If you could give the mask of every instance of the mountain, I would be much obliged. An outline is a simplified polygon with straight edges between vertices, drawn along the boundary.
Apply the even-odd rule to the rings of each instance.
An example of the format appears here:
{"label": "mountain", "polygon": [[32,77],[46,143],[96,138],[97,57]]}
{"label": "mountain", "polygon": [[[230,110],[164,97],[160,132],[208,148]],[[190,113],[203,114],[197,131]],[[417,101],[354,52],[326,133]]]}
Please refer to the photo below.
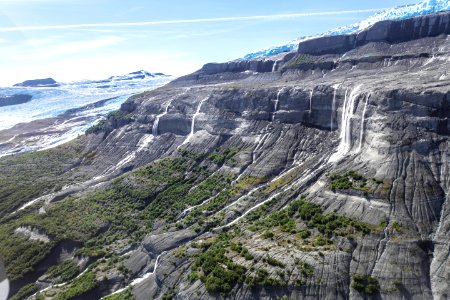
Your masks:
{"label": "mountain", "polygon": [[13,86],[20,87],[56,87],[60,85],[53,79],[51,78],[47,78],[45,79],[39,79],[27,80],[21,83],[16,84]]}
{"label": "mountain", "polygon": [[321,37],[300,43],[297,52],[265,59],[244,60],[205,65],[199,70],[151,91],[133,95],[116,110],[76,139],[53,149],[0,158],[0,251],[6,263],[13,293],[22,298],[40,292],[39,297],[65,299],[144,299],[445,299],[450,293],[449,229],[450,147],[450,45],[450,11],[400,20],[379,22],[357,34]]}
{"label": "mountain", "polygon": [[162,73],[152,73],[142,70],[138,71],[132,72],[122,76],[113,76],[109,78],[109,80],[114,81],[130,80],[141,79],[145,79],[159,77],[168,77],[171,75],[166,75]]}
{"label": "mountain", "polygon": [[316,38],[322,36],[336,36],[348,34],[357,33],[369,28],[377,22],[388,20],[400,20],[433,13],[450,10],[450,0],[424,0],[416,4],[401,6],[384,10],[365,20],[348,26],[337,28],[316,36],[302,37],[282,45],[276,46],[245,55],[244,59],[252,59],[264,57],[269,57],[280,53],[287,52],[296,51],[298,44],[303,41]]}

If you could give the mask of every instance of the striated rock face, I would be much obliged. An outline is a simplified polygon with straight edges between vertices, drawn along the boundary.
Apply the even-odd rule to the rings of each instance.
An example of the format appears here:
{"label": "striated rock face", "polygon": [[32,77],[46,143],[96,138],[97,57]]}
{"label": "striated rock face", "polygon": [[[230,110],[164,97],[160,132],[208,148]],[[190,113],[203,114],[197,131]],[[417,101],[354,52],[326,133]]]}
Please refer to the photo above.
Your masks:
{"label": "striated rock face", "polygon": [[[88,173],[92,178],[64,189],[36,202],[24,210],[40,209],[42,219],[50,218],[52,209],[65,201],[73,201],[110,185],[117,187],[122,198],[129,192],[133,201],[146,193],[141,203],[120,204],[121,213],[126,214],[129,208],[131,220],[140,219],[140,211],[147,211],[140,226],[147,228],[131,242],[122,235],[111,235],[104,249],[122,255],[117,244],[133,244],[132,251],[124,262],[129,271],[123,276],[117,276],[118,270],[106,271],[107,264],[93,267],[98,285],[84,295],[102,296],[128,286],[136,299],[157,299],[170,296],[174,299],[278,299],[284,297],[296,299],[447,299],[450,295],[449,227],[450,223],[448,196],[450,181],[450,76],[450,48],[447,25],[450,15],[443,13],[397,22],[383,22],[356,36],[334,37],[308,41],[300,45],[298,54],[277,58],[277,68],[254,62],[237,62],[207,65],[197,72],[179,79],[160,89],[132,97],[99,128],[82,139],[83,153],[92,153],[68,171],[73,179]],[[216,181],[206,187],[201,185],[216,176],[230,176],[225,186]],[[108,193],[108,199],[98,205],[102,211],[112,204],[114,197]],[[111,231],[106,217],[100,235]],[[221,274],[231,280],[222,285],[217,283]],[[295,202],[302,195],[311,206]],[[307,215],[314,211],[322,211],[313,217]],[[130,171],[145,165],[138,173]],[[168,158],[175,160],[161,167]],[[132,221],[124,218],[122,226]],[[309,208],[302,212],[297,206]],[[168,210],[174,214],[163,217]],[[153,174],[149,180],[144,174]],[[151,227],[145,227],[151,218]]]}
{"label": "striated rock face", "polygon": [[318,38],[300,43],[298,53],[317,55],[330,54],[342,54],[358,47],[371,43],[383,42],[392,44],[405,42],[428,37],[434,37],[443,34],[450,34],[450,16],[446,13],[436,13],[436,14],[395,21],[384,21],[377,23],[370,28],[366,30],[356,34],[336,36],[330,36]]}

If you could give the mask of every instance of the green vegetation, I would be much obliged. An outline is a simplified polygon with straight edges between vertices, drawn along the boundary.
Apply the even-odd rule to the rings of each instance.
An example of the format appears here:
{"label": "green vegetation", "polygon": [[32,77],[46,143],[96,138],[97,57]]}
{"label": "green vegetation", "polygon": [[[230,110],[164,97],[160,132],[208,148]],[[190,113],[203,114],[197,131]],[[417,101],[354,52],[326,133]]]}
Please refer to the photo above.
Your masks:
{"label": "green vegetation", "polygon": [[25,299],[29,296],[37,292],[38,291],[38,287],[36,284],[32,283],[27,285],[26,285],[19,290],[13,297],[9,298],[11,300],[16,300]]}
{"label": "green vegetation", "polygon": [[173,299],[173,297],[177,294],[174,292],[170,292],[172,293],[166,293],[162,296],[161,300],[169,300]]}
{"label": "green vegetation", "polygon": [[242,246],[242,243],[237,244],[233,243],[231,243],[230,249],[238,253],[247,260],[251,260],[254,258],[252,254],[250,253],[248,249]]}
{"label": "green vegetation", "polygon": [[226,248],[230,246],[230,242],[229,241],[231,237],[228,233],[219,236],[219,238],[212,243],[206,243],[202,244],[203,252],[197,255],[194,262],[190,276],[190,279],[199,279],[204,283],[206,288],[209,292],[225,294],[231,291],[231,290],[235,285],[244,281],[246,269],[242,266],[233,262],[226,254]]}
{"label": "green vegetation", "polygon": [[284,268],[285,266],[282,262],[270,256],[265,256],[267,257],[263,258],[263,261],[267,263],[272,266],[281,267],[279,268]]}
{"label": "green vegetation", "polygon": [[353,171],[350,171],[343,175],[339,175],[335,174],[330,177],[331,181],[330,185],[330,189],[334,191],[337,190],[346,190],[353,189],[357,190],[366,191],[368,190],[367,183],[367,179],[365,178],[361,175]]}
{"label": "green vegetation", "polygon": [[368,295],[373,295],[379,292],[380,287],[377,279],[368,275],[356,274],[352,276],[353,281],[352,286],[357,291],[366,293]]}
{"label": "green vegetation", "polygon": [[392,225],[392,228],[399,233],[401,233],[402,229],[402,225],[396,221],[394,221]]}
{"label": "green vegetation", "polygon": [[79,162],[79,157],[82,156],[82,148],[81,141],[76,140],[62,146],[52,149],[12,156],[3,157],[0,161],[0,217],[4,217],[8,214],[14,211],[27,202],[52,191],[59,190],[65,185],[70,183],[74,179],[69,179],[70,174],[65,172]]}
{"label": "green vegetation", "polygon": [[132,120],[131,116],[126,112],[120,110],[116,110],[116,111],[111,112],[107,115],[106,119],[101,120],[99,123],[87,129],[85,133],[88,134],[97,134],[103,132],[107,134],[108,134],[115,128],[122,126],[131,122]]}
{"label": "green vegetation", "polygon": [[107,119],[102,119],[96,124],[88,128],[85,132],[87,134],[97,134],[105,131],[107,122]]}
{"label": "green vegetation", "polygon": [[208,159],[212,161],[217,165],[221,165],[225,163],[229,163],[233,165],[237,164],[236,163],[233,159],[233,158],[239,151],[239,149],[235,148],[230,148],[222,149],[219,147],[212,153],[208,156]]}
{"label": "green vegetation", "polygon": [[131,288],[127,288],[127,289],[119,293],[105,297],[104,300],[133,300],[135,299],[133,295],[132,296],[132,292]]}
{"label": "green vegetation", "polygon": [[264,230],[264,238],[272,238],[274,235],[274,229],[278,228],[283,232],[298,233],[303,239],[308,237],[312,234],[307,228],[298,228],[301,223],[308,228],[317,230],[321,234],[316,237],[317,244],[328,244],[328,238],[334,235],[339,236],[346,236],[357,233],[368,234],[371,230],[369,226],[361,222],[344,216],[340,216],[332,214],[323,214],[320,206],[307,201],[303,196],[301,198],[292,202],[286,210],[279,211],[271,213],[261,220],[260,216],[264,214],[263,209],[254,211],[253,213],[249,214],[248,219],[254,223],[251,227],[254,231]]}
{"label": "green vegetation", "polygon": [[[194,186],[195,176],[208,177],[211,172],[203,168],[196,167],[195,155],[164,159],[118,178],[108,187],[78,199],[69,197],[46,208],[46,214],[40,214],[36,212],[22,213],[16,220],[0,225],[0,253],[5,259],[10,279],[15,280],[32,271],[34,266],[46,256],[55,245],[64,240],[80,241],[84,247],[78,250],[77,254],[95,257],[102,257],[109,253],[105,247],[119,240],[133,241],[142,238],[152,227],[155,219],[162,219],[171,220],[186,207],[185,196],[188,190]],[[230,179],[225,176],[211,179],[192,191],[193,196],[188,196],[188,202],[200,200],[210,195],[213,191],[213,186],[224,186]],[[13,233],[19,226],[30,226],[38,229],[53,237],[49,243],[28,240]],[[61,275],[70,277],[69,270],[65,270]],[[185,172],[191,172],[191,178],[185,178]],[[200,197],[201,191],[207,195]]]}
{"label": "green vegetation", "polygon": [[246,278],[245,283],[249,285],[250,287],[265,286],[270,286],[274,287],[278,286],[282,286],[285,284],[284,283],[277,279],[270,277],[268,272],[266,269],[260,268],[261,269],[257,269],[254,275],[248,275]]}
{"label": "green vegetation", "polygon": [[300,54],[288,62],[288,67],[291,68],[296,68],[302,66],[302,65],[313,64],[319,63],[322,59],[322,58],[309,55],[305,54]]}
{"label": "green vegetation", "polygon": [[260,184],[266,181],[266,179],[261,177],[255,177],[249,176],[243,178],[232,187],[230,187],[222,191],[211,201],[202,208],[203,209],[211,212],[216,210],[222,206],[230,200],[238,196],[243,194],[251,188]]}
{"label": "green vegetation", "polygon": [[46,274],[47,274],[49,278],[57,278],[59,279],[54,282],[56,283],[60,283],[65,282],[73,278],[79,273],[79,269],[77,265],[71,260],[68,260],[58,265],[50,267],[47,272]]}
{"label": "green vegetation", "polygon": [[311,265],[299,259],[295,259],[295,264],[300,271],[301,274],[308,278],[313,276],[314,272],[314,270]]}
{"label": "green vegetation", "polygon": [[92,271],[88,271],[88,272],[77,278],[73,281],[67,289],[60,293],[56,296],[55,300],[63,300],[70,299],[83,294],[97,287],[98,284],[96,280],[95,275]]}

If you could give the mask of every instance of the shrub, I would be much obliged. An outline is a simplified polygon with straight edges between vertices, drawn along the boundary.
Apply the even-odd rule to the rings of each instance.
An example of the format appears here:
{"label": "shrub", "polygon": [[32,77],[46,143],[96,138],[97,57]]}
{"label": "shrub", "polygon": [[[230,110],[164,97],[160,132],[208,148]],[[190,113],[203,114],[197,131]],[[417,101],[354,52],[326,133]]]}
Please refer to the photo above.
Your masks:
{"label": "shrub", "polygon": [[79,268],[73,261],[69,260],[58,265],[50,267],[47,272],[49,278],[55,278],[59,277],[59,279],[54,283],[60,283],[65,282],[73,278],[79,273]]}
{"label": "shrub", "polygon": [[352,277],[353,280],[352,287],[356,290],[360,292],[366,293],[368,295],[373,295],[379,292],[380,287],[377,279],[371,276],[367,275],[358,274],[354,274]]}
{"label": "shrub", "polygon": [[91,271],[88,271],[88,272],[77,278],[71,283],[68,289],[57,295],[55,299],[58,300],[64,300],[73,298],[77,296],[79,296],[95,288],[98,284],[96,280],[95,274]]}
{"label": "shrub", "polygon": [[199,278],[205,285],[208,292],[225,294],[229,293],[236,284],[244,281],[246,269],[240,265],[232,262],[232,260],[225,255],[225,249],[228,243],[223,241],[219,241],[210,246],[205,252],[198,255],[194,262],[190,279],[195,279]]}
{"label": "shrub", "polygon": [[285,266],[282,262],[272,257],[268,256],[267,256],[262,260],[265,262],[269,264],[269,265],[276,266],[282,268],[286,267]]}

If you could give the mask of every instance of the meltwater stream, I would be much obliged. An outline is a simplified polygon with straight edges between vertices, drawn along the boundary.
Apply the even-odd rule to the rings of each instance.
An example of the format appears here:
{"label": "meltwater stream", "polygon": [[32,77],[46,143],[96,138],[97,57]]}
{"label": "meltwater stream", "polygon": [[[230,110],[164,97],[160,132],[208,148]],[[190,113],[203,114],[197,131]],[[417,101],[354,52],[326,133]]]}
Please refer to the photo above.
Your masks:
{"label": "meltwater stream", "polygon": [[194,134],[195,132],[195,123],[196,119],[200,112],[202,107],[203,103],[209,99],[209,97],[206,97],[200,101],[194,114],[192,118],[191,125],[191,129],[189,134],[183,142],[178,148],[187,143],[188,143]]}

